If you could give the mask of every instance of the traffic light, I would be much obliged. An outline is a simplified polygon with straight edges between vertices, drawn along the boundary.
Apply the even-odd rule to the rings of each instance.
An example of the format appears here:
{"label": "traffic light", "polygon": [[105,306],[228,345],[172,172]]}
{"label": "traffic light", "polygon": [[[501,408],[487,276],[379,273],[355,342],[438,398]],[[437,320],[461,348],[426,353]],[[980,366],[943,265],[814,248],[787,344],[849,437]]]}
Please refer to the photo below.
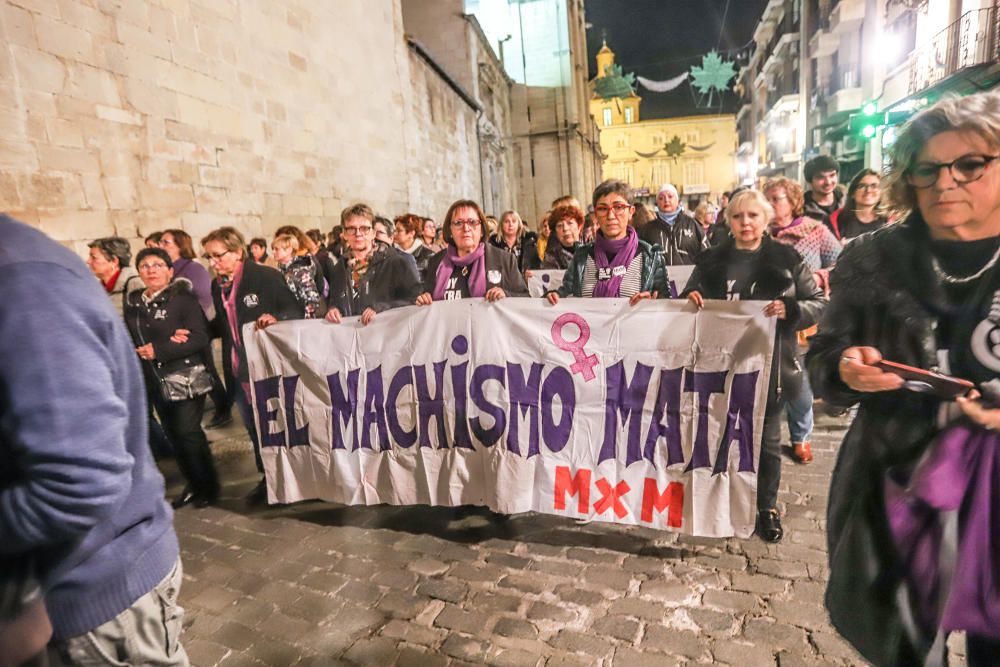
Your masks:
{"label": "traffic light", "polygon": [[868,140],[874,137],[879,127],[886,124],[887,116],[886,112],[877,112],[877,105],[873,102],[867,102],[862,106],[861,113],[857,114],[852,114],[849,119],[849,130],[854,133],[858,134],[866,140]]}

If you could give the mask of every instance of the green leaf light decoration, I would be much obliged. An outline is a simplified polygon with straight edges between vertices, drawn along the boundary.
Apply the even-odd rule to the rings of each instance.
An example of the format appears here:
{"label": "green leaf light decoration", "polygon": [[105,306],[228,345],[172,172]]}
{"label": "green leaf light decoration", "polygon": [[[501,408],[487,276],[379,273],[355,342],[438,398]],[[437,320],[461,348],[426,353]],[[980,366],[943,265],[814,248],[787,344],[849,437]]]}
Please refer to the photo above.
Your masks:
{"label": "green leaf light decoration", "polygon": [[606,68],[602,76],[594,80],[595,90],[596,94],[606,100],[618,97],[624,98],[629,96],[635,94],[635,73],[623,74],[621,66],[615,64]]}
{"label": "green leaf light decoration", "polygon": [[702,58],[701,67],[695,66],[691,68],[692,85],[702,94],[706,94],[714,90],[720,93],[729,89],[729,82],[737,74],[733,62],[723,61],[715,50]]}

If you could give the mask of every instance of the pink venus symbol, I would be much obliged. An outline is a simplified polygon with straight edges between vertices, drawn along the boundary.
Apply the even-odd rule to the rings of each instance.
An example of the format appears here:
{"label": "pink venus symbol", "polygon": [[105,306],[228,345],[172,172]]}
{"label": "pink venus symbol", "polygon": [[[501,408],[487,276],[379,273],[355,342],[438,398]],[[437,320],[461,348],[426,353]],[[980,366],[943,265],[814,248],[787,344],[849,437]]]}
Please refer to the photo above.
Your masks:
{"label": "pink venus symbol", "polygon": [[[551,330],[551,336],[554,343],[559,349],[572,353],[575,361],[570,367],[571,372],[575,374],[581,374],[586,382],[596,379],[596,375],[592,368],[600,363],[595,355],[586,353],[584,348],[590,337],[590,328],[586,320],[576,313],[565,313],[557,318],[553,323]],[[575,325],[579,331],[579,337],[574,341],[567,341],[562,334],[564,327],[570,324]]]}

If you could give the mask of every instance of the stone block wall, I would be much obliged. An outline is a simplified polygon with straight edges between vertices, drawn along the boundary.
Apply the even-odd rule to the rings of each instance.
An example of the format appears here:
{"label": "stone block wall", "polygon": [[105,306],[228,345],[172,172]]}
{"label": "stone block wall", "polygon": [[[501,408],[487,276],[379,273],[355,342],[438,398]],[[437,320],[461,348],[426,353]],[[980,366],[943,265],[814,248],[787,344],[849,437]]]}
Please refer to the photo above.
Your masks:
{"label": "stone block wall", "polygon": [[233,223],[249,235],[268,234],[283,223],[330,230],[345,205],[362,199],[389,216],[408,210],[439,217],[452,191],[478,197],[479,167],[472,153],[455,147],[475,143],[475,124],[449,88],[436,95],[440,115],[428,133],[425,116],[434,74],[415,64],[404,39],[400,0],[253,0],[0,0],[0,208],[81,251],[95,237],[116,234],[132,239],[169,227],[181,227],[197,238],[216,226]]}

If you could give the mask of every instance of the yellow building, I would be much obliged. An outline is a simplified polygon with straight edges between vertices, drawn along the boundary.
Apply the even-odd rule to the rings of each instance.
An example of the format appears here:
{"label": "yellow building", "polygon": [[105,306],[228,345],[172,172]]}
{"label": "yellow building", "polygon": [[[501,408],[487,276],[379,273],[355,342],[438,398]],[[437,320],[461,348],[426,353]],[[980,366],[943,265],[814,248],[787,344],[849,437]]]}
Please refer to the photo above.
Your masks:
{"label": "yellow building", "polygon": [[602,173],[604,178],[618,178],[631,184],[639,201],[653,201],[660,185],[670,182],[676,186],[686,204],[692,208],[701,200],[716,201],[721,193],[736,187],[736,161],[737,135],[735,115],[702,115],[639,121],[639,108],[641,99],[635,92],[632,75],[622,74],[620,66],[614,65],[614,53],[604,44],[597,55],[598,77],[591,81],[591,113],[600,129],[600,143],[604,158]]}

